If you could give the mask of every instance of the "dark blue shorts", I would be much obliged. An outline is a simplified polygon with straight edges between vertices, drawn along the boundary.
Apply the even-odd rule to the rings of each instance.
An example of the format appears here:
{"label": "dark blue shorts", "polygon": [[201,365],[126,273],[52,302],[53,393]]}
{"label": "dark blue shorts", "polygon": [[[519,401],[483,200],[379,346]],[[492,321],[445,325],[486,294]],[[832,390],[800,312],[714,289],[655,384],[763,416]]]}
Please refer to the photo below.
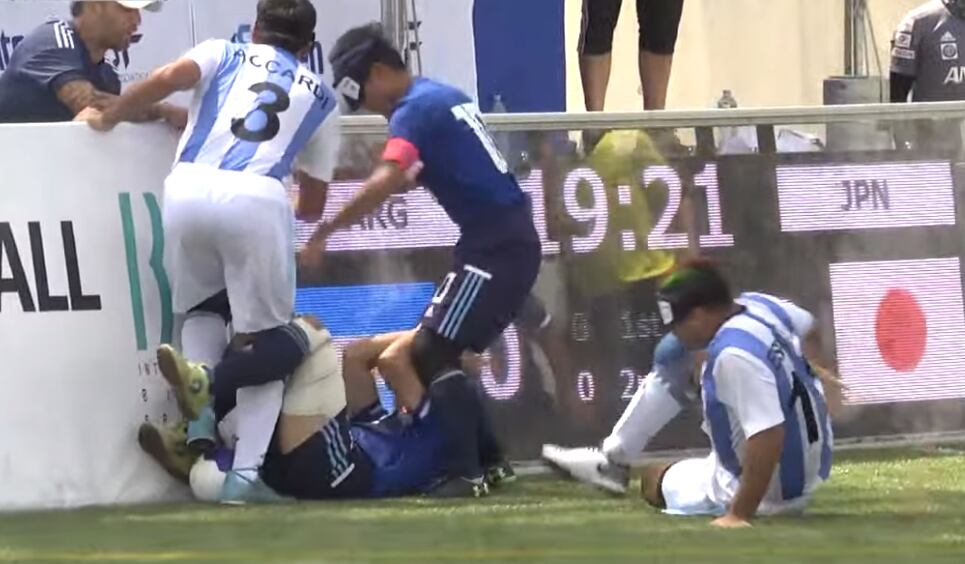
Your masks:
{"label": "dark blue shorts", "polygon": [[425,418],[415,418],[405,420],[397,414],[390,415],[376,423],[355,423],[351,428],[354,439],[372,463],[372,480],[371,497],[390,497],[416,494],[424,492],[434,483],[446,475],[445,438],[441,426],[435,421],[430,412]]}
{"label": "dark blue shorts", "polygon": [[283,455],[273,449],[269,452],[262,470],[262,476],[265,482],[279,493],[299,499],[339,499],[367,497],[372,481],[372,463],[354,439],[344,411],[337,418],[333,419],[323,428],[290,453]]}
{"label": "dark blue shorts", "polygon": [[443,280],[422,320],[422,327],[429,329],[455,344],[459,350],[470,350],[481,353],[497,339],[521,311],[536,281],[541,261],[541,247],[538,239],[523,238],[486,249],[476,249],[461,245],[456,247],[454,268]]}

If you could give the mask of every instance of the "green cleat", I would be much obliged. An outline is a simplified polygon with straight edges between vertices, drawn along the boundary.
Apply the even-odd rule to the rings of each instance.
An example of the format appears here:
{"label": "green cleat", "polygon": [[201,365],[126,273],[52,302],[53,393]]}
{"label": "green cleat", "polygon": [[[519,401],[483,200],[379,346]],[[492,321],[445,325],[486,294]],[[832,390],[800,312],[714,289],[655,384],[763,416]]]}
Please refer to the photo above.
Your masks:
{"label": "green cleat", "polygon": [[488,496],[490,492],[489,483],[481,476],[473,479],[461,477],[457,478],[447,478],[442,480],[435,485],[427,492],[427,496],[438,499],[459,498],[479,498]]}
{"label": "green cleat", "polygon": [[188,485],[190,471],[198,456],[186,445],[186,421],[170,426],[156,426],[147,422],[141,425],[138,432],[138,442],[142,449],[163,467],[174,478]]}
{"label": "green cleat", "polygon": [[207,373],[202,365],[186,361],[179,352],[169,345],[161,345],[157,351],[157,358],[162,375],[174,390],[179,407],[186,419],[190,421],[196,420],[209,401],[209,379]]}
{"label": "green cleat", "polygon": [[488,467],[485,472],[486,480],[491,488],[496,488],[505,486],[517,481],[517,476],[512,466],[509,462],[505,460]]}

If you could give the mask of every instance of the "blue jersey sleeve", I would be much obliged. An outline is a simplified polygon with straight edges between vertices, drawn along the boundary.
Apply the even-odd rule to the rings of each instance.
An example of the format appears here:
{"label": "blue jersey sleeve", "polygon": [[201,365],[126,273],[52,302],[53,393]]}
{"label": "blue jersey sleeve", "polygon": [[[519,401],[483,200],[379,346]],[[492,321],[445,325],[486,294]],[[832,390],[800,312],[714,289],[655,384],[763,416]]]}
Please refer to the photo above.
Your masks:
{"label": "blue jersey sleeve", "polygon": [[76,45],[77,40],[70,31],[59,25],[51,26],[47,25],[40,28],[18,46],[18,50],[24,50],[19,54],[24,56],[20,71],[26,77],[48,88],[55,93],[66,83],[76,80],[87,80],[82,52]]}
{"label": "blue jersey sleeve", "polygon": [[389,138],[400,138],[412,143],[422,154],[424,147],[426,125],[430,116],[417,105],[410,104],[406,104],[397,109],[392,115],[389,124]]}

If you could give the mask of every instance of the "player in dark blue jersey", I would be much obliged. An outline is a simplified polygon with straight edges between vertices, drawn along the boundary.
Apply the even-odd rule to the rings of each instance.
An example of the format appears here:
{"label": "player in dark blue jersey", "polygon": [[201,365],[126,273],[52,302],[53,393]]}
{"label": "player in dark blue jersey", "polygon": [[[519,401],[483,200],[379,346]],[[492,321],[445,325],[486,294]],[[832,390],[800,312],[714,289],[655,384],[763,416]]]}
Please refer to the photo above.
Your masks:
{"label": "player in dark blue jersey", "polygon": [[389,119],[389,137],[381,162],[360,191],[332,221],[321,225],[302,255],[309,264],[320,256],[326,239],[338,229],[347,228],[393,194],[406,191],[419,183],[431,192],[462,233],[455,250],[453,271],[444,279],[412,338],[399,340],[392,347],[401,347],[407,362],[395,363],[395,370],[417,374],[428,390],[428,396],[449,434],[449,478],[435,491],[438,496],[483,495],[487,491],[476,438],[484,419],[475,407],[474,390],[461,369],[460,356],[464,350],[482,352],[497,338],[519,312],[536,279],[541,257],[541,246],[533,222],[530,203],[509,170],[470,97],[455,88],[410,74],[400,54],[390,45],[377,23],[349,30],[337,42],[330,57],[337,89],[353,109],[364,107]]}
{"label": "player in dark blue jersey", "polygon": [[[71,2],[71,20],[51,20],[36,28],[15,46],[6,69],[0,76],[0,123],[57,122],[70,121],[86,107],[104,108],[114,102],[121,91],[121,84],[115,68],[104,59],[109,50],[122,51],[130,47],[141,21],[140,10],[159,11],[161,2],[147,0],[110,2]],[[145,109],[132,117],[139,121],[151,121],[162,118],[182,129],[187,120],[186,111],[166,103],[159,103]]]}

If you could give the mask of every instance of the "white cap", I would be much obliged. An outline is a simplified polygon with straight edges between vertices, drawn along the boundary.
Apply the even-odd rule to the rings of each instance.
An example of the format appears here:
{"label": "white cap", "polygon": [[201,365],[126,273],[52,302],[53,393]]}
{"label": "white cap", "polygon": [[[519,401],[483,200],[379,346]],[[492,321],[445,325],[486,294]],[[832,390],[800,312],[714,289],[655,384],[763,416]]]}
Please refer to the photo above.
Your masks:
{"label": "white cap", "polygon": [[159,0],[113,0],[117,3],[127,8],[134,9],[141,9],[153,12],[157,12],[161,10],[162,6],[162,2]]}

